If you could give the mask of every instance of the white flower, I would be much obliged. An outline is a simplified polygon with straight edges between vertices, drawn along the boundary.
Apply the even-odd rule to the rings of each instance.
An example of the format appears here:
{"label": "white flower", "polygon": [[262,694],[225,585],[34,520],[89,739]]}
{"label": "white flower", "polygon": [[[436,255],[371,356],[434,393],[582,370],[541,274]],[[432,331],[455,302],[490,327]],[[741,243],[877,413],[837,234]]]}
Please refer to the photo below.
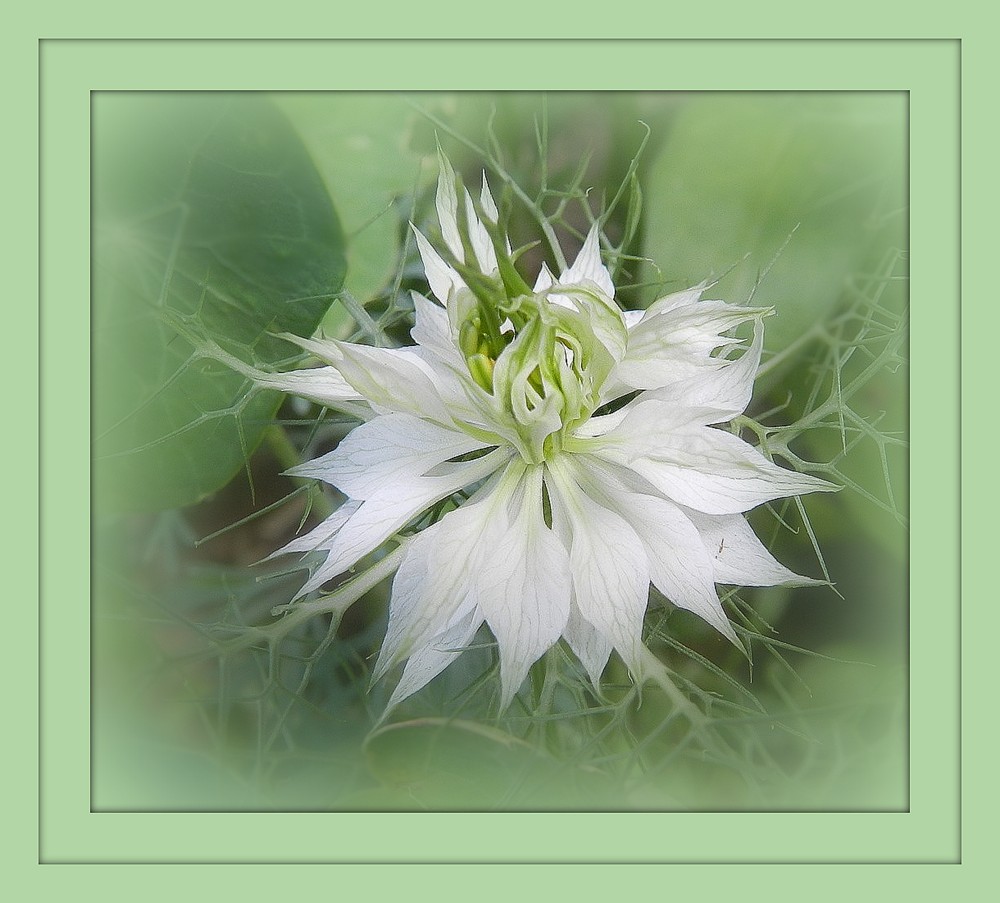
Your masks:
{"label": "white flower", "polygon": [[[756,586],[811,582],[780,565],[759,542],[744,518],[745,511],[770,500],[833,487],[819,479],[780,468],[731,432],[717,428],[746,410],[760,359],[766,310],[701,299],[703,285],[664,297],[643,312],[624,312],[614,301],[615,288],[601,259],[597,226],[591,229],[575,262],[556,278],[544,266],[533,288],[520,281],[484,176],[479,211],[443,157],[436,201],[443,242],[441,253],[414,230],[434,301],[415,293],[414,346],[396,349],[290,337],[329,365],[285,374],[254,374],[258,382],[349,412],[365,421],[329,453],[291,471],[335,485],[350,499],[326,520],[276,553],[326,553],[300,591],[300,597],[346,571],[438,503],[466,492],[469,498],[408,540],[393,584],[388,628],[375,669],[376,680],[406,662],[389,706],[420,689],[448,665],[486,622],[499,647],[503,707],[507,706],[535,661],[562,636],[596,683],[614,649],[637,677],[641,671],[643,621],[651,583],[675,605],[695,613],[739,646],[717,594],[716,583]],[[755,333],[749,347],[726,334],[750,320]]]}

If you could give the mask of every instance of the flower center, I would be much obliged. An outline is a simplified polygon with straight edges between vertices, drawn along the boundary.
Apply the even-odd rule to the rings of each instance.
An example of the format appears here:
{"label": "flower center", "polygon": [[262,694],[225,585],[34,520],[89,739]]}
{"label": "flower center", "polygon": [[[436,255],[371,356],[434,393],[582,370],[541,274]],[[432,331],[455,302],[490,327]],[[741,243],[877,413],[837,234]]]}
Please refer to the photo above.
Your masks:
{"label": "flower center", "polygon": [[465,310],[457,330],[458,343],[473,381],[491,396],[495,414],[502,423],[509,424],[517,434],[519,451],[528,463],[539,463],[559,452],[565,432],[586,419],[600,403],[600,389],[614,361],[594,330],[594,312],[580,299],[581,292],[549,291],[504,300],[490,311],[484,311],[483,301],[468,295],[454,303],[454,310]]}

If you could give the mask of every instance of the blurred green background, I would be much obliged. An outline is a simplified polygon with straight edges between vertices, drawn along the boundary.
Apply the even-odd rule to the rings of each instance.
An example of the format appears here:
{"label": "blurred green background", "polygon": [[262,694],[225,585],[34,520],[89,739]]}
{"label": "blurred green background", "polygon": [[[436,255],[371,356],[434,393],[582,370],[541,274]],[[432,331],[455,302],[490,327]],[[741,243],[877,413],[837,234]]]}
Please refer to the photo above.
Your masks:
{"label": "blurred green background", "polygon": [[[95,94],[93,113],[93,727],[94,809],[900,809],[906,807],[906,430],[906,97],[901,93],[795,94]],[[699,620],[660,604],[650,610],[647,639],[701,715],[695,724],[652,687],[639,694],[613,660],[600,699],[587,688],[569,654],[557,647],[533,670],[531,684],[503,718],[491,708],[497,677],[488,637],[379,726],[386,687],[368,688],[369,670],[384,628],[388,586],[378,587],[337,622],[320,618],[270,645],[251,632],[293,594],[303,575],[260,561],[336,500],[280,475],[294,461],[334,446],[351,424],[276,393],[253,393],[247,380],[199,353],[199,339],[210,339],[248,362],[285,369],[301,361],[296,349],[273,333],[328,334],[379,344],[409,344],[410,289],[425,289],[407,222],[432,232],[437,140],[473,188],[485,166],[497,198],[509,205],[514,246],[539,238],[538,218],[552,220],[564,255],[571,261],[593,217],[600,215],[621,304],[634,308],[705,279],[717,280],[710,296],[775,307],[751,415],[768,447],[846,486],[843,492],[754,511],[750,522],[781,561],[801,573],[828,577],[837,588],[774,588],[726,594],[731,615],[754,636],[752,666]],[[552,253],[539,244],[520,259],[529,279]]]}

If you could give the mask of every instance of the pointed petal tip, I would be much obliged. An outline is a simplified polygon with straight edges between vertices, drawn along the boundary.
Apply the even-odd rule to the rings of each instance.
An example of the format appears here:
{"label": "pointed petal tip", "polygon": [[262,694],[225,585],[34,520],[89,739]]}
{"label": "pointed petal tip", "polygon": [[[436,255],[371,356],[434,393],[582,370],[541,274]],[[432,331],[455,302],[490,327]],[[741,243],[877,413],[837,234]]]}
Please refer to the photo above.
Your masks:
{"label": "pointed petal tip", "polygon": [[809,488],[802,491],[804,492],[839,492],[844,488],[843,486],[805,472],[796,472],[799,477],[803,479]]}
{"label": "pointed petal tip", "polygon": [[480,198],[481,206],[485,215],[489,218],[490,222],[494,224],[498,224],[499,218],[499,212],[488,183],[486,170],[484,169],[482,175],[482,186]]}
{"label": "pointed petal tip", "polygon": [[533,292],[539,293],[548,289],[554,284],[555,280],[546,262],[543,261],[540,268],[536,281],[533,287]]}
{"label": "pointed petal tip", "polygon": [[747,648],[737,634],[732,623],[719,602],[716,611],[713,607],[711,611],[687,609],[701,619],[724,637],[739,651],[746,657],[749,657]]}
{"label": "pointed petal tip", "polygon": [[731,636],[727,633],[723,634],[729,640],[748,663],[752,664],[752,658],[750,653],[749,646],[736,636],[734,631]]}
{"label": "pointed petal tip", "polygon": [[435,130],[435,138],[436,152],[440,168],[453,171],[453,168],[449,158],[443,149],[440,140],[440,136]]}
{"label": "pointed petal tip", "polygon": [[813,578],[808,576],[796,574],[792,572],[789,577],[777,585],[789,587],[828,587],[835,590],[835,583],[825,578]]}
{"label": "pointed petal tip", "polygon": [[614,299],[615,291],[610,275],[601,258],[600,245],[600,222],[596,221],[592,225],[574,263],[561,274],[558,281],[562,285],[569,285],[586,280],[593,282],[610,298]]}
{"label": "pointed petal tip", "polygon": [[512,685],[506,681],[503,675],[501,675],[501,693],[498,710],[499,715],[505,713],[512,703],[523,680],[516,685]]}
{"label": "pointed petal tip", "polygon": [[369,683],[369,691],[386,676],[393,667],[398,664],[400,660],[398,655],[384,655],[385,646],[383,646],[379,653],[375,664],[373,668]]}
{"label": "pointed petal tip", "polygon": [[445,261],[421,232],[411,223],[412,229],[428,283],[433,294],[446,307],[451,290],[463,284],[457,272]]}

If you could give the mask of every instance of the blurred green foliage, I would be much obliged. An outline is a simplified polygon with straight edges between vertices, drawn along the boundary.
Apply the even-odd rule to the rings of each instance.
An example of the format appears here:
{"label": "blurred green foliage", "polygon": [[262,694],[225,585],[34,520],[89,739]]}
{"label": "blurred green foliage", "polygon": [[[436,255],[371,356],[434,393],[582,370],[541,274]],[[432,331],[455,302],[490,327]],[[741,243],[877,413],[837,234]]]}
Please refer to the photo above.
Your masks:
{"label": "blurred green foliage", "polygon": [[279,394],[249,394],[249,381],[225,367],[199,356],[175,327],[179,319],[193,320],[209,337],[244,357],[274,363],[290,356],[292,347],[270,334],[284,331],[310,336],[341,286],[344,275],[343,237],[334,210],[296,132],[270,103],[251,95],[97,94],[94,103],[93,221],[94,395],[95,462],[102,501],[120,508],[145,510],[177,507],[195,502],[224,485],[247,460],[278,408]]}
{"label": "blurred green foliage", "polygon": [[[325,93],[317,94],[273,94],[273,102],[288,115],[310,154],[336,209],[346,237],[347,269],[344,288],[357,299],[368,300],[385,290],[396,271],[401,242],[399,220],[411,212],[397,207],[397,202],[431,183],[437,177],[431,166],[422,167],[423,156],[409,145],[420,114],[402,96],[387,94]],[[350,317],[339,304],[331,310],[331,319],[323,324],[328,332],[336,333]]]}
{"label": "blurred green foliage", "polygon": [[679,289],[706,279],[719,281],[712,291],[734,302],[743,302],[758,290],[755,302],[775,307],[778,315],[767,322],[766,345],[770,352],[783,350],[827,316],[842,299],[852,277],[876,265],[889,241],[899,248],[905,237],[905,96],[901,94],[805,94],[715,95],[687,105],[674,121],[665,145],[651,162],[646,180],[647,220],[643,255],[650,261],[644,271],[649,282],[664,278]]}

